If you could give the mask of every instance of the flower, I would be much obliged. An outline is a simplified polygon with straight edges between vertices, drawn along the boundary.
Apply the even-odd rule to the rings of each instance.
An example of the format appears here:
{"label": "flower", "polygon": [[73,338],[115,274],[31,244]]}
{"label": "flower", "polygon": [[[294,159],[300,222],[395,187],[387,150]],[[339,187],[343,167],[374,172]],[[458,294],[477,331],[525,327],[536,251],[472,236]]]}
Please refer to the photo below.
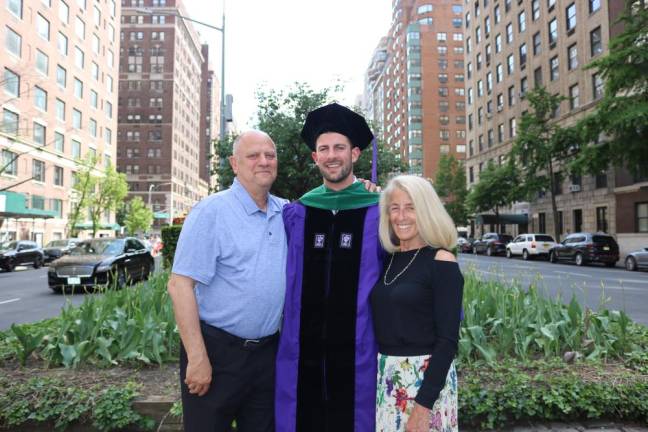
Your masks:
{"label": "flower", "polygon": [[395,396],[396,400],[395,406],[402,412],[405,412],[407,407],[407,401],[412,399],[408,397],[407,390],[403,388],[399,388],[401,389],[396,390]]}

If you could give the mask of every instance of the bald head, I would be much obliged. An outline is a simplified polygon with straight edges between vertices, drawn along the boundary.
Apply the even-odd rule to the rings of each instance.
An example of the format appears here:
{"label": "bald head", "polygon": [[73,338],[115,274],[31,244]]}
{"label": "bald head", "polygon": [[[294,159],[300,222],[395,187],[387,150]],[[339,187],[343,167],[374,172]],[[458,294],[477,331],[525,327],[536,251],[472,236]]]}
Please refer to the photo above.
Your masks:
{"label": "bald head", "polygon": [[264,132],[255,130],[251,130],[243,133],[236,139],[233,145],[232,154],[229,159],[232,168],[237,178],[250,194],[255,194],[260,193],[264,194],[268,192],[277,175],[277,160],[276,147],[269,135]]}
{"label": "bald head", "polygon": [[258,130],[250,130],[243,133],[237,137],[233,144],[232,153],[233,156],[240,156],[240,149],[242,143],[251,142],[260,142],[265,141],[270,143],[276,150],[276,146],[268,134],[262,131]]}

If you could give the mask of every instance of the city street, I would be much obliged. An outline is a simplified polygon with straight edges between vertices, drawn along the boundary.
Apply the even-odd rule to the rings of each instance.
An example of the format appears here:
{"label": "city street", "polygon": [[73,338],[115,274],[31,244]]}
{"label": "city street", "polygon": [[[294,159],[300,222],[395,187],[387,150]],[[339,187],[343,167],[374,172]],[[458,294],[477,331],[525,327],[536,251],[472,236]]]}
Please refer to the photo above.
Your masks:
{"label": "city street", "polygon": [[574,292],[580,303],[594,309],[598,307],[602,298],[609,299],[605,307],[609,309],[624,310],[635,321],[648,325],[648,271],[629,272],[621,267],[611,268],[596,265],[579,267],[572,264],[554,264],[542,259],[524,261],[520,258],[508,259],[504,257],[489,257],[481,255],[460,254],[459,260],[462,271],[475,270],[483,279],[509,280],[514,279],[527,286],[534,281],[546,295],[556,296],[560,294],[565,302],[569,302]]}

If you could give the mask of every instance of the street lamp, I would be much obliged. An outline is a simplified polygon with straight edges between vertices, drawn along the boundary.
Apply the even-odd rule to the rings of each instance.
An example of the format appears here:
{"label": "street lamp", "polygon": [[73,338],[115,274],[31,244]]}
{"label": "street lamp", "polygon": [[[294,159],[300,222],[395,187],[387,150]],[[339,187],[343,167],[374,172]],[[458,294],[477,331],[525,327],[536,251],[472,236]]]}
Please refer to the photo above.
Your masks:
{"label": "street lamp", "polygon": [[139,13],[150,15],[155,14],[176,16],[184,20],[189,21],[220,32],[222,37],[221,38],[222,47],[221,50],[221,92],[220,123],[220,139],[224,141],[226,133],[225,123],[226,125],[225,104],[225,13],[223,7],[222,26],[219,27],[181,15],[175,11],[159,11],[148,8],[136,8],[135,11]]}

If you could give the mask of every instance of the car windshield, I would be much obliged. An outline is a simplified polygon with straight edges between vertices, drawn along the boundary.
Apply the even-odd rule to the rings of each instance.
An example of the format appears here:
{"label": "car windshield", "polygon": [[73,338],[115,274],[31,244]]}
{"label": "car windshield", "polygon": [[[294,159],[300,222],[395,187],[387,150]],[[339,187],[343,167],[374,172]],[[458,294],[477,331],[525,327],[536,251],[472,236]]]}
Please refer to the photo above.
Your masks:
{"label": "car windshield", "polygon": [[535,235],[536,241],[543,241],[550,242],[554,242],[554,240],[551,236],[547,235]]}
{"label": "car windshield", "polygon": [[47,247],[65,247],[68,245],[68,241],[66,240],[52,240],[54,241],[50,241],[46,246]]}
{"label": "car windshield", "polygon": [[70,255],[117,255],[123,253],[124,244],[124,240],[119,239],[117,240],[104,240],[96,239],[98,240],[85,241],[80,243],[71,251]]}

